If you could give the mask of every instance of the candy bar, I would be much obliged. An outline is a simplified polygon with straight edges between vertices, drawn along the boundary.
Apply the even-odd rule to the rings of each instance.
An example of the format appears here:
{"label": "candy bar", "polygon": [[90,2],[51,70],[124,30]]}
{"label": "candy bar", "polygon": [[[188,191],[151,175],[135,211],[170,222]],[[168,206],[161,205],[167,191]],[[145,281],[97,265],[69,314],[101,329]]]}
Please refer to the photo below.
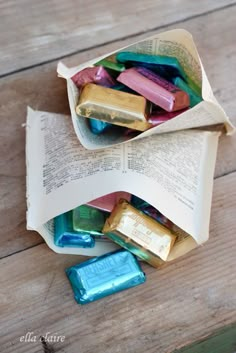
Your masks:
{"label": "candy bar", "polygon": [[148,119],[148,120],[153,126],[157,126],[165,122],[170,120],[178,115],[183,113],[189,109],[187,108],[185,109],[184,109],[172,112],[166,112],[165,110],[159,109],[153,111]]}
{"label": "candy bar", "polygon": [[55,245],[62,247],[68,247],[72,246],[74,247],[91,248],[95,246],[95,241],[93,237],[88,232],[86,233],[82,231],[76,231],[73,229],[72,220],[72,211],[70,211],[55,217],[54,222],[54,241]]}
{"label": "candy bar", "polygon": [[145,98],[109,88],[102,87],[94,84],[87,84],[82,90],[76,110],[77,114],[89,118],[93,118],[117,125],[122,126],[141,131],[144,131],[152,126],[148,123],[147,118],[150,112],[150,107]]}
{"label": "candy bar", "polygon": [[115,192],[101,197],[94,200],[88,203],[88,205],[107,212],[111,212],[120,199],[124,199],[130,202],[131,196],[129,193],[125,192]]}
{"label": "candy bar", "polygon": [[145,282],[145,276],[136,258],[129,252],[125,250],[118,250],[118,251],[94,258],[66,269],[66,273],[74,292],[75,300],[80,304],[85,304],[115,293],[138,285]]}
{"label": "candy bar", "polygon": [[94,65],[99,66],[97,65],[101,66],[105,67],[104,68],[116,71],[121,72],[125,70],[125,66],[124,64],[115,62],[110,60],[104,59],[101,60]]}
{"label": "candy bar", "polygon": [[96,67],[91,67],[84,69],[81,71],[77,73],[72,77],[71,78],[78,88],[80,88],[86,84],[89,83],[95,83],[99,85],[107,87],[111,87],[115,85],[115,81],[109,74],[102,66],[98,66]]}
{"label": "candy bar", "polygon": [[132,68],[126,70],[119,75],[117,79],[120,82],[126,85],[140,94],[153,103],[159,106],[168,112],[180,110],[185,108],[189,106],[189,98],[187,94],[183,91],[178,88],[171,83],[160,76],[145,68]]}
{"label": "candy bar", "polygon": [[129,52],[121,52],[116,55],[117,61],[125,64],[139,66],[145,66],[151,69],[156,70],[159,74],[163,74],[164,76],[173,77],[179,76],[186,80],[187,76],[176,57],[172,57],[159,55],[152,55],[139,53]]}
{"label": "candy bar", "polygon": [[202,98],[194,92],[194,90],[190,88],[190,86],[179,77],[176,77],[173,81],[175,85],[188,94],[190,99],[190,107],[193,107],[202,101]]}
{"label": "candy bar", "polygon": [[103,235],[102,230],[107,216],[108,215],[103,212],[87,205],[83,205],[73,209],[72,213],[73,225],[73,229],[76,231],[83,232],[87,232],[94,236],[99,236]]}
{"label": "candy bar", "polygon": [[140,212],[132,206],[125,200],[121,200],[113,210],[109,218],[107,219],[103,229],[104,234],[119,245],[125,248],[155,267],[157,267],[166,261],[172,247],[175,241],[176,237],[169,229],[160,224],[150,217]]}

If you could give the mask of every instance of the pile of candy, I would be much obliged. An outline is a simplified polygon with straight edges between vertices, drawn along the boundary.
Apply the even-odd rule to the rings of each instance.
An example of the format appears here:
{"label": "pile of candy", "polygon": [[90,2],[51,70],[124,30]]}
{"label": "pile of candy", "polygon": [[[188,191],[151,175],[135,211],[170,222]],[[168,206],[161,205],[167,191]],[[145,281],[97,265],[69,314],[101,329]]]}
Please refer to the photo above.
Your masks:
{"label": "pile of candy", "polygon": [[66,270],[67,275],[72,285],[75,295],[76,301],[81,304],[90,302],[123,289],[126,289],[144,282],[145,276],[135,256],[147,262],[153,266],[157,267],[167,260],[169,254],[176,240],[176,235],[174,231],[174,224],[153,207],[141,199],[135,196],[125,192],[117,192],[99,198],[56,217],[54,221],[55,227],[54,241],[55,245],[62,247],[67,246],[89,248],[94,247],[97,240],[104,239],[110,239],[126,250],[121,250],[98,257],[92,259],[78,265],[72,267]]}
{"label": "pile of candy", "polygon": [[161,124],[173,118],[202,101],[201,90],[186,74],[177,59],[173,57],[143,54],[128,52],[121,52],[95,63],[95,67],[89,67],[77,73],[71,78],[80,91],[79,100],[76,109],[76,113],[80,116],[88,118],[90,129],[95,134],[99,134],[111,132],[113,128],[124,127],[127,133],[136,134]]}
{"label": "pile of candy", "polygon": [[[98,239],[108,238],[124,248],[115,252],[91,259],[66,270],[67,275],[74,291],[76,301],[81,304],[87,303],[118,291],[138,285],[146,280],[137,258],[141,259],[156,267],[166,261],[175,242],[177,237],[173,224],[157,210],[142,200],[133,195],[122,192],[117,192],[103,197],[70,211],[55,218],[55,234],[54,241],[56,245],[61,247],[66,246],[90,248],[94,247]],[[75,74],[71,79],[79,90],[79,100],[76,107],[77,118],[85,117],[93,134],[111,133],[113,129],[124,129],[127,136],[136,135],[143,131],[159,125],[173,118],[202,101],[201,90],[186,74],[178,61],[175,57],[151,55],[129,52],[120,52],[96,63],[93,67],[89,67]]]}

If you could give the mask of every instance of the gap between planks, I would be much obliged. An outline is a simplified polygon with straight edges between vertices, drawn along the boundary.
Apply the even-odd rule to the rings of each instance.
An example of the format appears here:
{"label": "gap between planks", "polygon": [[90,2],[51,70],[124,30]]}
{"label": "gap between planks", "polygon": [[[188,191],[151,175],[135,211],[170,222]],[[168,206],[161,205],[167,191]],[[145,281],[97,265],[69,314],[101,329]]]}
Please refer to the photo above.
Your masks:
{"label": "gap between planks", "polygon": [[206,11],[202,13],[186,17],[187,18],[177,20],[163,25],[151,28],[145,31],[140,31],[126,36],[122,36],[114,39],[115,40],[110,40],[102,42],[97,45],[93,45],[83,49],[79,50],[75,50],[59,56],[31,65],[26,66],[15,70],[0,74],[0,79],[31,69],[57,61],[77,54],[84,53],[91,50],[100,48],[106,45],[119,42],[119,41],[128,40],[134,38],[138,36],[147,35],[154,31],[158,31],[163,29],[183,23],[218,12],[236,6],[236,3],[232,3],[218,8]]}

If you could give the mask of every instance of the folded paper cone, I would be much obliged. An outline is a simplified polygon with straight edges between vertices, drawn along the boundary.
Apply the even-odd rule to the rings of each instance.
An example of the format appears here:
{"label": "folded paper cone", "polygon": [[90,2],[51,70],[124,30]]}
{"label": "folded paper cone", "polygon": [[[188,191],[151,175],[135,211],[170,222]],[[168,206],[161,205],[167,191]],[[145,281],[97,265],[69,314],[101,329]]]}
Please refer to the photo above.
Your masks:
{"label": "folded paper cone", "polygon": [[[60,62],[57,69],[58,75],[66,79],[67,83],[68,96],[73,124],[77,136],[83,146],[88,149],[93,150],[109,147],[135,139],[146,137],[151,135],[174,131],[220,124],[224,124],[228,134],[232,134],[235,129],[214,96],[192,37],[190,33],[182,29],[177,29],[159,34],[98,58],[94,59],[76,67],[69,69]],[[113,129],[112,132],[102,135],[95,135],[91,132],[87,118],[80,116],[76,113],[76,106],[78,102],[80,92],[71,79],[75,74],[88,67],[91,67],[104,59],[108,59],[112,61],[117,54],[127,52],[149,55],[152,59],[158,56],[169,57],[171,62],[171,58],[176,58],[187,81],[190,86],[196,90],[202,95],[202,100],[195,106],[180,114],[174,118],[160,125],[140,133],[132,139],[129,135],[125,134],[123,129]]]}

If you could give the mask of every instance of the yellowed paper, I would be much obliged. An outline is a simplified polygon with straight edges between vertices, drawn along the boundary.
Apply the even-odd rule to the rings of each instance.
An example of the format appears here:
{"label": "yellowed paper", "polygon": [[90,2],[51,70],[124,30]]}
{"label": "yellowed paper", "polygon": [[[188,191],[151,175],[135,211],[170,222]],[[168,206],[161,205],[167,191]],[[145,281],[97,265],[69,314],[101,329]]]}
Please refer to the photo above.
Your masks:
{"label": "yellowed paper", "polygon": [[168,260],[180,256],[208,239],[213,177],[219,133],[199,130],[187,130],[153,135],[134,141],[95,151],[87,150],[80,144],[72,126],[70,117],[62,115],[44,112],[38,112],[28,108],[27,122],[26,126],[27,132],[26,154],[27,170],[27,228],[36,230],[42,235],[49,246],[56,252],[89,255],[99,255],[115,249],[116,245],[108,241],[97,241],[95,249],[66,248],[59,248],[53,244],[53,218],[80,205],[107,194],[117,191],[127,191],[147,201],[173,222],[180,230],[180,236],[169,256]]}

